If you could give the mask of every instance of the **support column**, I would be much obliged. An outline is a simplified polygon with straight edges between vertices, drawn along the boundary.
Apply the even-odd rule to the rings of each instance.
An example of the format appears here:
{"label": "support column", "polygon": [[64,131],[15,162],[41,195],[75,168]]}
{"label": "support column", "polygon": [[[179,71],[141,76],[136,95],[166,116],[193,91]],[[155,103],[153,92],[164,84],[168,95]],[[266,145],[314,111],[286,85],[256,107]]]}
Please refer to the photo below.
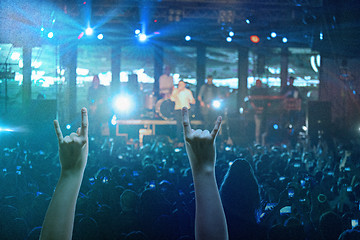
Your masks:
{"label": "support column", "polygon": [[201,87],[205,82],[206,74],[206,47],[203,45],[199,45],[197,48],[197,52],[196,71],[196,77],[197,81],[196,92],[196,99],[198,95]]}
{"label": "support column", "polygon": [[238,84],[237,105],[237,109],[241,108],[239,107],[244,107],[244,98],[248,95],[248,91],[247,87],[248,81],[247,82],[248,76],[248,71],[249,63],[248,59],[249,49],[244,47],[242,47],[238,49]]}
{"label": "support column", "polygon": [[111,91],[112,95],[113,95],[117,94],[120,90],[120,82],[121,62],[121,47],[119,46],[112,46],[111,53],[111,70],[112,74],[111,87]]}
{"label": "support column", "polygon": [[288,61],[289,53],[288,48],[284,47],[286,48],[282,48],[281,55],[281,61],[280,59],[281,65],[281,71],[280,75],[281,81],[281,88],[285,88],[283,87],[287,86],[288,72],[288,67],[289,59]]}
{"label": "support column", "polygon": [[77,75],[76,71],[77,67],[77,45],[62,45],[60,49],[61,63],[65,71],[65,78],[66,86],[65,95],[65,99],[64,117],[65,121],[68,122],[73,121],[78,115],[77,108],[76,110],[77,104],[77,96],[76,81]]}
{"label": "support column", "polygon": [[27,110],[30,105],[31,99],[31,75],[32,71],[31,64],[32,52],[32,48],[29,46],[24,45],[23,50],[23,76],[22,95],[22,100],[24,109]]}
{"label": "support column", "polygon": [[154,93],[157,98],[159,98],[159,79],[163,72],[163,65],[164,51],[163,47],[156,45],[154,47],[154,81],[155,79],[154,86]]}

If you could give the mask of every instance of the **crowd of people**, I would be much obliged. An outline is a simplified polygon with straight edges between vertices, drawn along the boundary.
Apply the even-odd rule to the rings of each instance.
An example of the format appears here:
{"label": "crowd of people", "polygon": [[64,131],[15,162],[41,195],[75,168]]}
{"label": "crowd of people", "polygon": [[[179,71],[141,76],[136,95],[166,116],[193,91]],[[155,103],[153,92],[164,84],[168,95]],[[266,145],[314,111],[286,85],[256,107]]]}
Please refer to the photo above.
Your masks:
{"label": "crowd of people", "polygon": [[182,110],[182,118],[185,147],[177,147],[165,136],[159,136],[140,148],[120,142],[116,138],[99,145],[99,140],[88,135],[87,110],[82,108],[82,124],[78,130],[68,136],[63,137],[58,121],[53,121],[59,145],[59,150],[33,150],[19,140],[17,145],[2,149],[0,165],[2,171],[0,184],[1,218],[0,223],[1,239],[100,239],[238,239],[360,239],[360,229],[358,222],[360,215],[360,173],[359,152],[356,143],[343,144],[335,139],[325,142],[320,140],[317,146],[310,147],[307,139],[300,139],[293,148],[285,145],[265,146],[258,145],[240,146],[228,146],[224,142],[216,141],[216,136],[221,124],[221,117],[218,118],[212,131],[191,129],[187,109]]}

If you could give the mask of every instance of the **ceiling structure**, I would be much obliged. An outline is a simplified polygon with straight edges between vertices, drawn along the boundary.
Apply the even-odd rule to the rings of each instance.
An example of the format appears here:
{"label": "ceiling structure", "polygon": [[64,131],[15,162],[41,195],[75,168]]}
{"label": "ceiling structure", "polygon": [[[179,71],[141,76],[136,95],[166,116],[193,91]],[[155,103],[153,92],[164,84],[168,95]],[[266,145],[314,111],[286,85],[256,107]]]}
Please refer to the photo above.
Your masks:
{"label": "ceiling structure", "polygon": [[[126,44],[134,41],[134,30],[138,28],[150,35],[153,42],[166,42],[177,45],[194,45],[198,44],[231,46],[262,47],[284,47],[283,37],[287,38],[286,46],[293,47],[309,47],[317,50],[330,51],[334,53],[346,52],[349,48],[358,50],[359,46],[356,36],[360,36],[360,27],[359,16],[360,2],[353,0],[344,2],[332,0],[190,0],[84,0],[20,1],[3,0],[0,4],[0,29],[3,34],[0,38],[0,42],[18,42],[22,44],[30,41],[34,43],[48,41],[40,37],[42,33],[38,30],[44,26],[45,32],[50,30],[62,38],[57,38],[57,44],[66,41],[76,41],[79,33],[88,26],[95,27],[95,31],[103,34],[108,44]],[[261,41],[256,45],[249,40],[251,35],[258,35]],[[230,31],[234,31],[234,35],[230,44],[225,40]],[[188,43],[184,39],[185,35],[190,35],[193,39]],[[271,32],[277,32],[277,38],[270,38]],[[92,41],[88,38],[81,41]]]}

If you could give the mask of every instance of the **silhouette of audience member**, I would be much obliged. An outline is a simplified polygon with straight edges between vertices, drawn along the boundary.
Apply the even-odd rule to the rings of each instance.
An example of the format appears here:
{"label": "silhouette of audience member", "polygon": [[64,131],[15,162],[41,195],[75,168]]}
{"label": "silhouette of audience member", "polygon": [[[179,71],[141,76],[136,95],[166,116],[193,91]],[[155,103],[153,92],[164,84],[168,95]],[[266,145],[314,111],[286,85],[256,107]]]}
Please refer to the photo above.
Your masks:
{"label": "silhouette of audience member", "polygon": [[190,125],[189,114],[187,108],[183,108],[182,111],[185,147],[190,164],[194,183],[195,193],[196,212],[195,215],[195,238],[199,240],[204,239],[209,240],[213,239],[215,240],[228,239],[227,224],[219,193],[215,176],[215,171],[216,153],[215,140],[221,125],[222,117],[218,117],[214,128],[211,133],[208,130],[192,129]]}
{"label": "silhouette of audience member", "polygon": [[236,159],[229,168],[220,187],[220,194],[223,204],[227,222],[230,239],[263,239],[267,237],[260,234],[260,228],[257,223],[259,220],[258,213],[260,206],[260,197],[258,184],[251,166],[245,159]]}
{"label": "silhouette of audience member", "polygon": [[360,239],[360,231],[355,229],[350,229],[345,231],[339,236],[338,240],[356,240]]}
{"label": "silhouette of audience member", "polygon": [[321,215],[319,224],[319,228],[320,234],[323,240],[337,240],[342,232],[343,230],[341,218],[335,213],[330,211]]}
{"label": "silhouette of audience member", "polygon": [[59,155],[61,167],[61,173],[54,193],[44,219],[43,227],[41,232],[40,239],[72,239],[74,220],[76,202],[79,192],[88,156],[88,119],[87,108],[82,108],[81,113],[82,119],[81,126],[76,133],[72,133],[68,136],[63,137],[58,120],[54,120],[54,125],[59,145]]}

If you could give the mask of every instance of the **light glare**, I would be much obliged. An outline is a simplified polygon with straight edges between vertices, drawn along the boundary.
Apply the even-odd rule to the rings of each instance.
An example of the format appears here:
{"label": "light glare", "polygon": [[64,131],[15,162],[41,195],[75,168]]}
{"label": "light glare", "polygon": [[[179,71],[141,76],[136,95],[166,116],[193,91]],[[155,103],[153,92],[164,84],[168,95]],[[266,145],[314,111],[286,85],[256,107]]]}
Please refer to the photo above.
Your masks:
{"label": "light glare", "polygon": [[88,36],[93,34],[93,29],[89,27],[85,30],[86,35],[88,35]]}

